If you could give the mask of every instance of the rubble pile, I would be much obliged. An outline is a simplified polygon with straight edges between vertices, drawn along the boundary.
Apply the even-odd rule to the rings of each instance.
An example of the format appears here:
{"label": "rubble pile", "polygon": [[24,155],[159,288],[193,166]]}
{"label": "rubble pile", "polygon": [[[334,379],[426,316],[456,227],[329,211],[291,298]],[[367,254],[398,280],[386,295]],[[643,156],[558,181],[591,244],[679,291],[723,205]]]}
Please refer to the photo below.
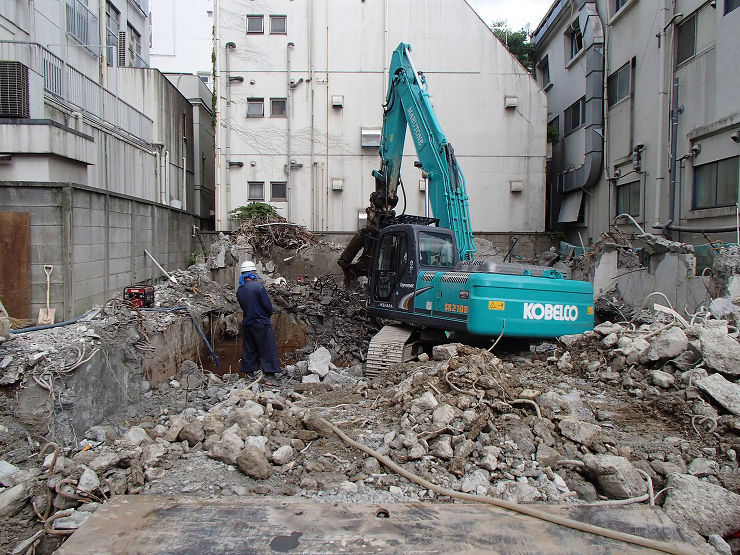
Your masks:
{"label": "rubble pile", "polygon": [[[332,360],[341,365],[353,365],[365,360],[369,341],[378,330],[380,326],[368,317],[366,309],[362,302],[362,294],[347,290],[337,284],[330,276],[296,284],[274,283],[268,286],[268,293],[276,310],[288,315],[295,321],[306,326],[307,346],[295,352],[295,357],[299,360],[314,351],[317,345],[325,345],[330,352]],[[301,370],[305,373],[306,368],[301,365]]]}
{"label": "rubble pile", "polygon": [[[323,502],[385,503],[407,501],[449,502],[453,500],[397,473],[399,468],[447,490],[523,503],[572,504],[656,504],[684,530],[711,542],[704,552],[740,553],[740,543],[733,536],[740,532],[740,346],[735,325],[738,309],[729,299],[718,299],[686,318],[664,306],[654,310],[628,306],[616,290],[600,299],[613,318],[589,332],[531,346],[530,351],[485,350],[459,343],[440,345],[371,379],[363,375],[368,342],[379,326],[364,312],[361,293],[338,287],[331,277],[288,282],[265,264],[268,292],[277,311],[306,329],[306,347],[295,352],[276,385],[230,374],[216,376],[187,359],[173,378],[153,385],[139,375],[130,403],[78,437],[61,425],[75,391],[66,384],[97,352],[119,349],[123,360],[144,360],[152,349],[153,336],[188,314],[167,310],[185,306],[197,319],[213,313],[226,333],[237,334],[241,320],[233,289],[214,283],[205,264],[171,274],[176,279],[155,286],[159,311],[136,311],[116,299],[71,326],[18,335],[0,346],[0,404],[0,550],[18,553],[49,553],[111,495],[182,494],[232,496],[287,496]],[[30,388],[39,389],[38,422],[54,413],[54,429],[35,429],[19,418],[17,395]],[[393,465],[352,447],[331,431],[328,421]],[[647,238],[643,241],[656,252],[682,248]],[[639,266],[640,257],[625,257],[626,270]]]}

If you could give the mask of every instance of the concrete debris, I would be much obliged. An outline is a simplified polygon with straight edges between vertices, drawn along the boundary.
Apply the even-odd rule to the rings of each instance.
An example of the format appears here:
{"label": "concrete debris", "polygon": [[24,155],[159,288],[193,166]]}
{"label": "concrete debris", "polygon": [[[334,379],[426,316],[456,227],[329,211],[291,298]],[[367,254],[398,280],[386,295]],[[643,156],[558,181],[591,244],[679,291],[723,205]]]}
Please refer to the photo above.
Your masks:
{"label": "concrete debris", "polygon": [[[0,418],[0,511],[12,525],[0,534],[0,548],[9,551],[40,528],[30,502],[43,514],[48,492],[51,512],[72,506],[82,515],[90,504],[120,494],[282,496],[307,498],[320,502],[436,502],[439,496],[397,475],[377,460],[343,443],[322,419],[411,472],[453,491],[487,495],[522,503],[581,503],[646,496],[646,472],[659,494],[656,500],[678,523],[705,536],[716,533],[718,550],[740,521],[738,458],[740,447],[740,384],[734,383],[736,339],[730,335],[732,322],[701,317],[689,328],[672,316],[641,311],[632,324],[605,322],[586,333],[536,345],[527,351],[503,351],[500,356],[462,343],[438,344],[412,362],[399,364],[371,379],[363,375],[362,360],[376,325],[367,318],[359,293],[338,287],[331,277],[280,280],[281,264],[259,260],[273,303],[299,345],[287,355],[284,373],[271,385],[226,371],[219,377],[203,369],[199,357],[174,355],[160,376],[153,364],[144,371],[143,359],[178,349],[168,343],[175,325],[191,329],[190,317],[169,312],[144,312],[141,317],[112,301],[83,331],[62,328],[22,335],[0,347],[0,370],[6,407]],[[156,285],[160,307],[188,306],[205,330],[212,324],[223,334],[238,334],[240,319],[231,287],[217,284],[204,264],[174,273],[179,283]],[[73,414],[80,397],[101,392],[73,379],[88,357],[106,359],[118,378],[133,374],[118,386],[131,400],[109,411],[90,406],[88,430],[56,416],[50,429],[48,414]],[[242,260],[255,247],[244,235],[220,240],[216,266]],[[65,439],[53,469],[51,454],[43,468],[36,458],[44,445],[35,442],[50,431]],[[653,254],[682,252],[683,247],[647,237],[642,242]],[[614,295],[615,321],[629,321]]]}
{"label": "concrete debris", "polygon": [[695,531],[704,536],[715,534],[723,537],[727,537],[740,531],[740,495],[734,494],[719,486],[690,475],[675,474],[668,477],[666,487],[670,488],[667,492],[663,509],[670,518],[679,525]]}
{"label": "concrete debris", "polygon": [[735,415],[740,415],[740,385],[729,381],[719,374],[713,374],[702,379],[696,380],[695,385],[720,404],[724,408],[731,413]]}
{"label": "concrete debris", "polygon": [[595,478],[596,484],[601,493],[612,499],[627,499],[639,496],[647,492],[647,485],[635,468],[626,458],[613,455],[585,455],[583,461],[588,472]]}
{"label": "concrete debris", "polygon": [[672,327],[663,331],[650,341],[650,345],[645,351],[640,354],[640,362],[643,364],[648,364],[677,357],[687,350],[688,344],[688,339],[685,332],[678,327]]}
{"label": "concrete debris", "polygon": [[727,375],[736,377],[740,376],[740,343],[735,339],[729,336],[726,329],[704,328],[700,332],[701,350],[701,355],[704,361],[704,365],[708,368]]}

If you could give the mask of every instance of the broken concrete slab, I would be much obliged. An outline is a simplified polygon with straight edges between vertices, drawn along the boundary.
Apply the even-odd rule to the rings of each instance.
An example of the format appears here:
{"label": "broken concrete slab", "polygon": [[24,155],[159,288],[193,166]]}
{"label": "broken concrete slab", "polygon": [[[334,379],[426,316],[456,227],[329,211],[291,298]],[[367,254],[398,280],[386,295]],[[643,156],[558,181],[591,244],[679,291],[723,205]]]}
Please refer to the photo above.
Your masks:
{"label": "broken concrete slab", "polygon": [[640,363],[652,363],[677,357],[687,349],[688,343],[688,339],[685,332],[681,329],[674,326],[662,332],[650,341],[650,347],[640,355]]}
{"label": "broken concrete slab", "polygon": [[309,355],[309,362],[308,371],[319,376],[321,378],[323,378],[329,373],[332,356],[329,350],[322,346]]}
{"label": "broken concrete slab", "polygon": [[585,455],[583,461],[588,472],[594,476],[599,489],[603,494],[612,499],[626,499],[639,496],[647,492],[647,485],[635,468],[626,458],[612,455]]}
{"label": "broken concrete slab", "polygon": [[666,485],[667,491],[663,509],[668,516],[679,526],[684,526],[705,536],[716,534],[726,538],[740,530],[740,495],[730,492],[719,486],[701,480],[697,477],[683,474],[669,475]]}
{"label": "broken concrete slab", "polygon": [[740,376],[740,343],[721,329],[705,328],[700,332],[701,350],[703,360],[706,367],[730,376]]}
{"label": "broken concrete slab", "polygon": [[24,508],[31,494],[30,484],[26,482],[0,492],[0,519],[10,518]]}
{"label": "broken concrete slab", "polygon": [[740,385],[730,382],[721,375],[717,373],[696,381],[695,385],[711,397],[727,410],[733,414],[740,415]]}

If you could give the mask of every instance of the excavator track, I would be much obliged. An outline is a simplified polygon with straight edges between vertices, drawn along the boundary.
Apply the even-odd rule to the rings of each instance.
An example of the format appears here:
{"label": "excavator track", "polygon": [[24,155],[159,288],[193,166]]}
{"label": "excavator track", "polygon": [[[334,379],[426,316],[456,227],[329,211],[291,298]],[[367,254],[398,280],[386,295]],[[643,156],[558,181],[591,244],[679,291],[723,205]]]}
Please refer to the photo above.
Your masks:
{"label": "excavator track", "polygon": [[367,357],[365,374],[369,377],[374,377],[391,367],[394,364],[407,361],[413,359],[413,344],[408,343],[414,329],[400,326],[386,325],[372,338],[369,345]]}

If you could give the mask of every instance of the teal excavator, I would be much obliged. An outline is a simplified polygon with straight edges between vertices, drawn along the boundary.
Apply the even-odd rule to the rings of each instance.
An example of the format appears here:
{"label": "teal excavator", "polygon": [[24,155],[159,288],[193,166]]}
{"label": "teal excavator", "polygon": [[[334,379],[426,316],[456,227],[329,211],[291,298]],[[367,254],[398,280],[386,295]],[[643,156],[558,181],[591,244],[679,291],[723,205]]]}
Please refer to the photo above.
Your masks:
{"label": "teal excavator", "polygon": [[[387,325],[371,340],[366,367],[367,374],[371,375],[414,356],[415,341],[424,330],[441,330],[445,332],[494,339],[502,336],[533,339],[544,339],[584,332],[593,328],[593,289],[591,283],[571,280],[555,268],[522,264],[472,260],[475,250],[464,178],[451,144],[446,140],[430,102],[425,76],[416,70],[410,56],[411,46],[402,42],[392,55],[380,147],[381,167],[373,172],[375,188],[367,208],[367,223],[352,239],[338,260],[347,280],[360,275],[368,276],[368,310],[371,316],[399,322],[403,326]],[[414,143],[418,159],[416,163],[427,182],[428,204],[433,216],[397,215],[398,189],[403,186],[400,173],[407,128]]]}

